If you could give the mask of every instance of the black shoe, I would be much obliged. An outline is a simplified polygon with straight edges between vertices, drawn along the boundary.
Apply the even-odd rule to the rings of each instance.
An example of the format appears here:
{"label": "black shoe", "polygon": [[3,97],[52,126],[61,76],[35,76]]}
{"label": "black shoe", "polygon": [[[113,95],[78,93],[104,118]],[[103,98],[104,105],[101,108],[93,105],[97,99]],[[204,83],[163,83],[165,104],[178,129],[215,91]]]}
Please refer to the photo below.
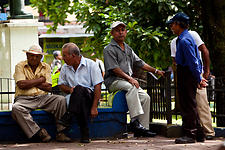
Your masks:
{"label": "black shoe", "polygon": [[80,141],[82,143],[90,143],[89,134],[89,128],[87,127],[80,127],[81,138]]}
{"label": "black shoe", "polygon": [[142,137],[140,136],[145,137],[152,137],[156,136],[156,133],[151,132],[142,126],[138,120],[136,118],[136,120],[130,123],[131,130],[134,134],[134,137]]}
{"label": "black shoe", "polygon": [[201,138],[203,137],[199,138],[197,136],[196,141],[199,142],[205,142],[205,138]]}
{"label": "black shoe", "polygon": [[204,142],[205,140],[205,135],[202,127],[199,127],[196,134],[196,141],[199,142]]}
{"label": "black shoe", "polygon": [[90,143],[91,142],[90,139],[80,139],[80,143]]}
{"label": "black shoe", "polygon": [[185,136],[183,137],[177,138],[175,141],[176,144],[181,144],[194,143],[196,142],[195,139]]}
{"label": "black shoe", "polygon": [[60,124],[64,126],[65,127],[70,127],[72,122],[72,119],[74,115],[73,113],[67,111],[61,118],[58,122]]}
{"label": "black shoe", "polygon": [[156,136],[156,133],[148,131],[143,131],[141,132],[134,132],[134,137],[152,137]]}
{"label": "black shoe", "polygon": [[214,138],[215,137],[211,135],[207,135],[205,136],[206,140],[213,140]]}

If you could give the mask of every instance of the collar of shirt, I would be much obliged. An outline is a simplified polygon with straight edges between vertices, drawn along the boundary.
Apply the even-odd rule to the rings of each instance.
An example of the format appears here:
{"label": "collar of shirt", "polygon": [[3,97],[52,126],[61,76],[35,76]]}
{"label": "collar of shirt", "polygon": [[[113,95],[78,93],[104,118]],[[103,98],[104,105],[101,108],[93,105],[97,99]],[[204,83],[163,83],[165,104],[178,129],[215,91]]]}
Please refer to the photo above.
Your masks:
{"label": "collar of shirt", "polygon": [[186,28],[178,37],[179,40],[183,38],[185,34],[189,33],[188,32],[188,30]]}
{"label": "collar of shirt", "polygon": [[[87,63],[84,57],[82,56],[81,55],[81,60],[79,65],[77,69],[79,69],[82,65],[86,66],[87,64]],[[70,66],[66,64],[65,63],[66,67],[67,67],[75,72],[76,72],[73,67],[74,66]]]}
{"label": "collar of shirt", "polygon": [[126,52],[127,48],[128,45],[124,42],[122,43],[124,43],[125,51],[123,51],[116,41],[113,39],[112,39],[110,44],[114,46],[117,46],[121,51]]}

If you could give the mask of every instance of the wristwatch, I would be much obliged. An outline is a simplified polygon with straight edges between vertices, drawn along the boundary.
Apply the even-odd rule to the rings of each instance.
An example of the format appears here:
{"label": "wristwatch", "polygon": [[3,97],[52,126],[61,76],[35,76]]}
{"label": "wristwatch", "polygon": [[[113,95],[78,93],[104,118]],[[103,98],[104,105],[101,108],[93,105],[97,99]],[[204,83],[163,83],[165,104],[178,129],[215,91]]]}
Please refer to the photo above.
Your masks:
{"label": "wristwatch", "polygon": [[154,73],[156,74],[158,72],[158,68],[157,70],[156,68]]}

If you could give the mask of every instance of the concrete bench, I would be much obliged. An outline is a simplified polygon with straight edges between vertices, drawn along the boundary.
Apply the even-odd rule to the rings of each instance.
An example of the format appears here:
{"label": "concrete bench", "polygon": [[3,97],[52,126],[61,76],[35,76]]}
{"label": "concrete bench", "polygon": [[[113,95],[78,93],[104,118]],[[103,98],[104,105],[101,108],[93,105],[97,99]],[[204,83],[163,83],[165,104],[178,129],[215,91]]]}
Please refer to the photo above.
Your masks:
{"label": "concrete bench", "polygon": [[[124,91],[121,91],[117,92],[113,99],[112,108],[98,108],[99,115],[95,118],[89,122],[90,132],[90,137],[94,139],[117,138],[118,138],[122,137],[124,132],[126,132],[127,128],[127,112],[128,110]],[[21,129],[13,119],[12,119],[10,110],[6,112],[0,112],[0,141],[24,141],[28,140],[27,138]],[[55,122],[53,115],[41,110],[37,110],[30,112],[33,117],[33,118],[38,124],[41,128],[45,128],[52,137],[55,138],[56,129]],[[80,132],[75,119],[73,122],[72,126],[70,130],[68,130],[66,134],[73,139],[76,139],[80,137]]]}

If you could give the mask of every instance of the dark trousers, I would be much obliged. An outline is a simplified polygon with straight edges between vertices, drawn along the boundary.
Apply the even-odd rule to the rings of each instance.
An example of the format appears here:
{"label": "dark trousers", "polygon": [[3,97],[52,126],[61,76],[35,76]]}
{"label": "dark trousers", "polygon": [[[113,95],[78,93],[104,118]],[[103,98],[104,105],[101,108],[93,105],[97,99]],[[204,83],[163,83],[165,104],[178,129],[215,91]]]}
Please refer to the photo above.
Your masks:
{"label": "dark trousers", "polygon": [[180,105],[180,109],[182,117],[183,124],[182,125],[184,132],[185,135],[187,136],[195,139],[199,137],[200,136],[204,136],[203,130],[200,124],[199,117],[197,110],[196,95],[197,86],[197,82],[195,78],[193,76],[191,72],[188,67],[184,67],[180,65],[177,65],[177,82],[178,90]]}
{"label": "dark trousers", "polygon": [[79,126],[83,128],[88,128],[88,121],[90,116],[90,112],[93,102],[94,92],[87,88],[83,87],[79,85],[75,87],[73,93],[71,95],[69,103],[68,111],[74,114],[77,119],[78,123]]}

